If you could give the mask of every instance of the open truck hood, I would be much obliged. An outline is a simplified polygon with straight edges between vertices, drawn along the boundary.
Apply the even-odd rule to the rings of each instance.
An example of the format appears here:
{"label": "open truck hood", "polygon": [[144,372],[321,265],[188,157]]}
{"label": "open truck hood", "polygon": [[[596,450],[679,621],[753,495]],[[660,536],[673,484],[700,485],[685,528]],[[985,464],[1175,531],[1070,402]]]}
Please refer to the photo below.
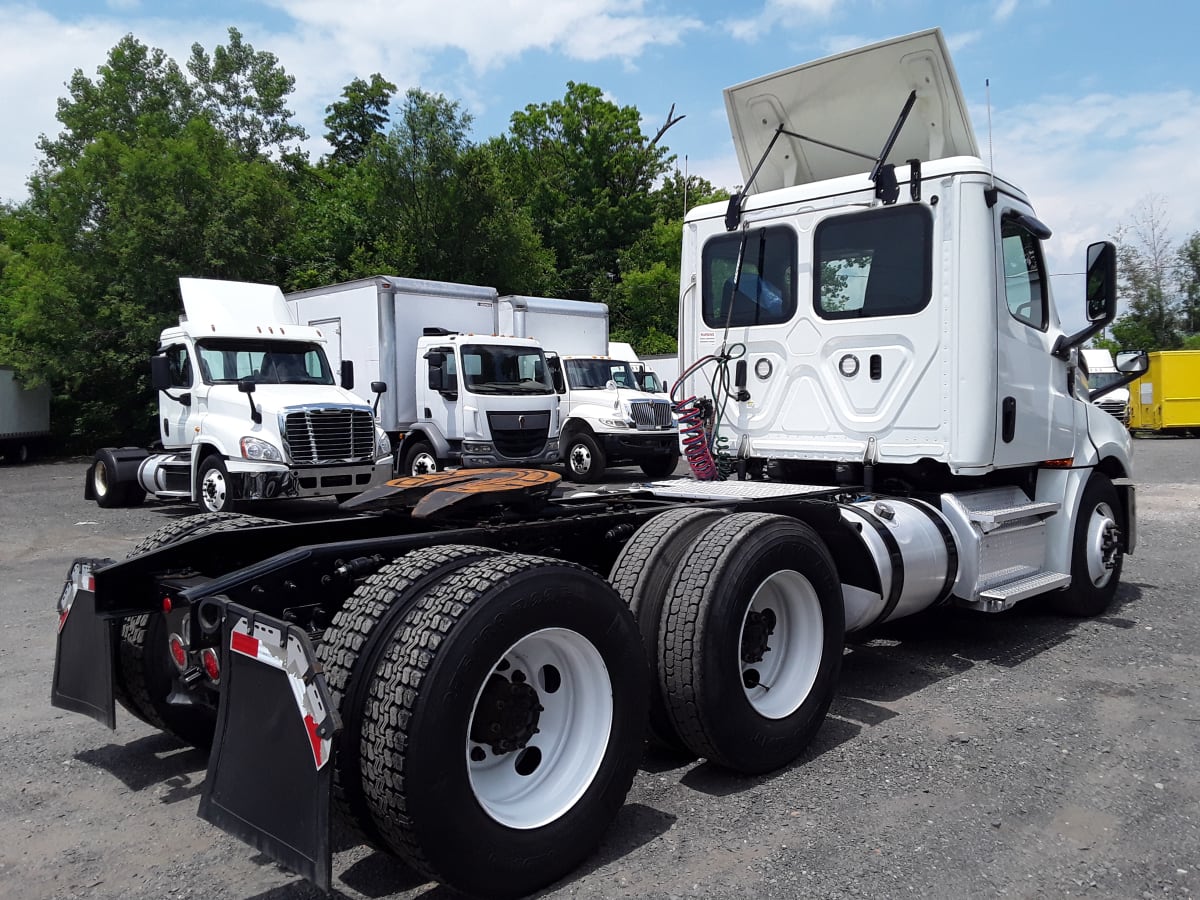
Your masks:
{"label": "open truck hood", "polygon": [[276,285],[194,278],[179,278],[180,290],[190,331],[197,337],[216,335],[231,337],[280,337],[310,341],[325,341],[317,328],[295,324],[293,311],[286,301],[281,290]]}
{"label": "open truck hood", "polygon": [[[729,88],[724,91],[726,108],[744,182],[748,180],[779,125],[792,132],[875,157],[882,150],[911,90],[917,90],[916,102],[886,162],[901,164],[914,157],[923,162],[955,156],[979,156],[978,149],[962,93],[940,29],[930,29],[808,63]],[[810,142],[781,134],[747,193],[754,193],[870,171],[872,161]]]}

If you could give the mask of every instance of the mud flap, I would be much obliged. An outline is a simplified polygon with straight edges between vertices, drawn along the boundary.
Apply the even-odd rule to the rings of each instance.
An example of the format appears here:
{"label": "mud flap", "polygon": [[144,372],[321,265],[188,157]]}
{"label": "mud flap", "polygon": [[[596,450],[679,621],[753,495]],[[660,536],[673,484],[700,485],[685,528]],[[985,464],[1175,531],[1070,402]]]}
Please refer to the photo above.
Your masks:
{"label": "mud flap", "polygon": [[297,627],[226,601],[208,600],[203,603],[221,605],[221,682],[217,724],[198,815],[244,842],[328,892],[331,881],[330,806],[333,767],[329,765],[334,733],[341,727],[308,635]]}
{"label": "mud flap", "polygon": [[92,570],[111,560],[81,559],[74,560],[58,603],[59,622],[51,696],[51,706],[87,715],[111,729],[115,729],[115,715],[113,685],[113,635],[111,621],[97,616]]}

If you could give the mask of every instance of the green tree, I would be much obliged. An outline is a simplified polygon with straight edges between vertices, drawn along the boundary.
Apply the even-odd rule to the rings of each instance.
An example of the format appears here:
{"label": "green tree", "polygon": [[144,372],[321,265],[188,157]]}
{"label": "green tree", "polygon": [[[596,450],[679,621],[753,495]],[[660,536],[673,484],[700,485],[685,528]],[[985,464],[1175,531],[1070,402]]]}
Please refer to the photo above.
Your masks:
{"label": "green tree", "polygon": [[362,159],[372,139],[382,135],[382,130],[389,120],[387,111],[397,86],[376,73],[372,75],[369,83],[357,77],[342,90],[342,99],[327,106],[324,123],[329,130],[325,136],[333,149],[329,158],[332,163],[352,165]]}
{"label": "green tree", "polygon": [[1165,199],[1153,194],[1144,199],[1132,214],[1129,222],[1119,226],[1117,233],[1119,272],[1119,294],[1126,304],[1126,311],[1112,326],[1113,336],[1122,349],[1176,349],[1182,344],[1177,299],[1171,277],[1176,258],[1168,233]]}
{"label": "green tree", "polygon": [[565,296],[575,299],[593,299],[593,286],[620,278],[619,259],[621,251],[631,246],[654,223],[656,208],[651,196],[655,181],[666,171],[670,158],[667,150],[642,132],[637,108],[609,102],[598,87],[569,81],[564,99],[528,106],[511,117],[509,134],[495,143],[512,194],[523,199],[546,246],[554,253]]}
{"label": "green tree", "polygon": [[284,71],[274,54],[256,50],[249,44],[244,42],[238,28],[229,27],[229,46],[217,45],[211,58],[199,43],[193,44],[187,66],[196,83],[199,102],[218,128],[227,135],[244,156],[251,157],[276,151],[285,156],[297,153],[296,143],[307,138],[304,129],[291,121],[292,113],[286,106],[286,99],[294,89],[294,78]]}
{"label": "green tree", "polygon": [[1188,334],[1190,340],[1200,334],[1200,232],[1194,232],[1177,250],[1178,281],[1181,298],[1179,317],[1182,330]]}
{"label": "green tree", "polygon": [[78,439],[77,449],[89,449],[100,443],[143,441],[152,434],[154,399],[146,384],[147,361],[162,327],[175,321],[180,310],[176,278],[187,275],[273,282],[282,276],[275,249],[290,229],[294,203],[286,172],[264,156],[249,157],[197,107],[191,89],[173,62],[127,36],[111,52],[94,81],[76,71],[58,113],[65,130],[55,139],[42,138],[43,157],[30,183],[30,199],[5,219],[5,263],[0,278],[0,352],[17,361],[25,374],[49,381],[55,390],[55,426]]}

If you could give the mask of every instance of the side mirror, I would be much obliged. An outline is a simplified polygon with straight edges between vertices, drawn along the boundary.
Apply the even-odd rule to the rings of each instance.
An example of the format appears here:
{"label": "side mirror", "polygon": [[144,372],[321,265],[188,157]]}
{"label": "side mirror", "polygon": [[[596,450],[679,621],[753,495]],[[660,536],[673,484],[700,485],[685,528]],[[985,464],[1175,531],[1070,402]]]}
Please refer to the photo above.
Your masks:
{"label": "side mirror", "polygon": [[352,360],[342,360],[340,368],[340,381],[343,388],[347,390],[352,390],[354,386],[354,366]]}
{"label": "side mirror", "polygon": [[1117,293],[1116,247],[1110,242],[1100,242],[1089,245],[1087,252],[1085,309],[1088,322],[1111,321],[1116,317]]}
{"label": "side mirror", "polygon": [[238,381],[238,391],[247,395],[248,400],[250,407],[252,421],[260,425],[262,421],[262,414],[255,405],[251,395],[255,392],[256,386],[252,377],[244,377]]}
{"label": "side mirror", "polygon": [[379,394],[387,393],[388,388],[387,383],[382,381],[373,381],[370,386],[372,393]]}
{"label": "side mirror", "polygon": [[170,363],[166,356],[157,355],[150,358],[151,378],[152,385],[156,391],[167,391],[170,387]]}
{"label": "side mirror", "polygon": [[428,387],[430,390],[439,391],[443,390],[444,371],[440,363],[440,361],[436,363],[430,358],[428,369]]}
{"label": "side mirror", "polygon": [[1149,363],[1146,351],[1140,350],[1136,351],[1121,351],[1116,354],[1115,363],[1117,370],[1123,374],[1132,374],[1139,376],[1145,373],[1148,369]]}

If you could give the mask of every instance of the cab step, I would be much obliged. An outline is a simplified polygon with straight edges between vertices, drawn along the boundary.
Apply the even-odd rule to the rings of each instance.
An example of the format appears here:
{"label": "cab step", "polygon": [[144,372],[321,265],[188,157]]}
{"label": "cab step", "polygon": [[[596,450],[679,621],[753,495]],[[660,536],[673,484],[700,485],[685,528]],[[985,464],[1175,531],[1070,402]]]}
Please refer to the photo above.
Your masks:
{"label": "cab step", "polygon": [[993,586],[979,593],[979,603],[984,611],[997,612],[1007,610],[1019,601],[1029,597],[1067,587],[1071,581],[1070,574],[1048,571],[1038,571],[1011,581]]}
{"label": "cab step", "polygon": [[970,519],[977,523],[986,531],[1006,523],[1035,518],[1041,519],[1057,513],[1062,505],[1053,501],[1038,501],[990,508],[970,510]]}

